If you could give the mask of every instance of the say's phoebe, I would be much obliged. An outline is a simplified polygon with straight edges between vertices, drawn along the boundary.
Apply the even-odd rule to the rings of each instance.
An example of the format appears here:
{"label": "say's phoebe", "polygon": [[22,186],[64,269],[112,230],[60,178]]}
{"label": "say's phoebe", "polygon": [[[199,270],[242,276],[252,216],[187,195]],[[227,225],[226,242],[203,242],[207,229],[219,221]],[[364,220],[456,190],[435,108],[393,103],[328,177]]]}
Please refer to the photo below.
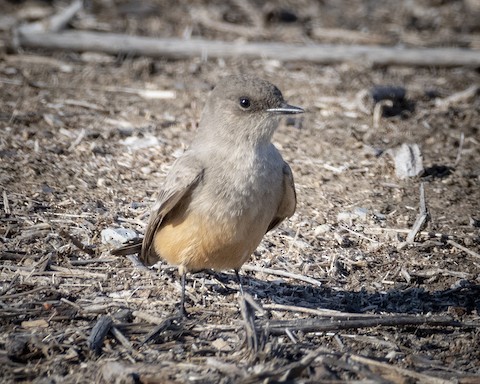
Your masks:
{"label": "say's phoebe", "polygon": [[140,258],[146,265],[151,265],[162,259],[178,267],[182,280],[181,310],[184,314],[185,284],[185,273],[208,269],[220,270],[234,269],[238,278],[238,271],[256,248],[265,234],[295,212],[296,196],[292,171],[271,141],[281,115],[302,113],[304,109],[286,104],[278,88],[269,82],[250,76],[243,75],[227,77],[221,80],[211,93],[204,108],[196,135],[189,148],[174,163],[169,172],[152,209],[150,219],[141,245]]}

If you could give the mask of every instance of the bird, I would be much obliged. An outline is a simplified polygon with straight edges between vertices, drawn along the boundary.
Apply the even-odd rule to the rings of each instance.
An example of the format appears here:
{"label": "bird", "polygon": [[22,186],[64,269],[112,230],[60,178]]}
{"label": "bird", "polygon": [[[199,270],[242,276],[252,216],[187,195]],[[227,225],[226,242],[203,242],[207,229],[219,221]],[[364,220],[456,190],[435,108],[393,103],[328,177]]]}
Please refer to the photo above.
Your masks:
{"label": "bird", "polygon": [[266,233],[274,229],[284,220],[294,214],[297,202],[294,181],[291,169],[271,140],[278,125],[280,116],[303,113],[305,109],[287,104],[278,88],[268,81],[249,75],[224,76],[211,92],[203,109],[197,131],[188,149],[173,163],[160,190],[156,201],[151,210],[149,221],[141,244],[135,244],[118,249],[114,254],[125,254],[126,249],[139,251],[141,261],[148,266],[162,260],[177,266],[181,281],[180,312],[185,315],[185,277],[187,272],[194,273],[205,269],[220,270],[234,269],[242,295],[243,288],[239,270],[250,257]]}

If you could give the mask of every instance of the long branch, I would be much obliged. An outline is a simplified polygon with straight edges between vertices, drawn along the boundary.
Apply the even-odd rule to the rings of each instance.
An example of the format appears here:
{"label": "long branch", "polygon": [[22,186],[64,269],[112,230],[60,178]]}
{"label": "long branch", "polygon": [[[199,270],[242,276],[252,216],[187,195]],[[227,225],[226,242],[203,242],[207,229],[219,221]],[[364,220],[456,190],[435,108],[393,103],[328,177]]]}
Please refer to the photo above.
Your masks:
{"label": "long branch", "polygon": [[29,33],[29,30],[20,28],[17,34],[17,46],[22,47],[39,48],[57,50],[94,51],[115,54],[124,53],[142,55],[154,57],[187,58],[191,57],[216,58],[224,57],[267,58],[288,61],[308,61],[325,64],[348,61],[367,63],[377,65],[448,66],[480,66],[480,52],[455,48],[410,48],[352,45],[337,45],[321,44],[303,45],[287,44],[276,42],[255,42],[245,43],[237,42],[215,41],[200,39],[157,38],[108,33],[77,31],[68,31],[57,33]]}

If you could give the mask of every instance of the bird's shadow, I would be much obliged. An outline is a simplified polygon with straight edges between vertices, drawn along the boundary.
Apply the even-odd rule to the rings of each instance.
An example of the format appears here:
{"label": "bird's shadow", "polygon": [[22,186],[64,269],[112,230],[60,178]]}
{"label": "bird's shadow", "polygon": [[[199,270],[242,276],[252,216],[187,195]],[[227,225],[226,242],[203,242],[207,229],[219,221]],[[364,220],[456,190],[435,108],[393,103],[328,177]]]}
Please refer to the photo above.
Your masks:
{"label": "bird's shadow", "polygon": [[[384,291],[371,292],[364,289],[357,291],[350,291],[330,287],[326,284],[317,287],[307,283],[295,283],[281,279],[270,281],[261,280],[251,275],[243,275],[242,279],[244,290],[259,300],[268,300],[272,303],[316,309],[327,309],[353,313],[393,313],[412,314],[443,313],[451,308],[466,313],[470,313],[475,310],[480,313],[480,285],[464,280],[460,281],[457,287],[441,290],[429,291],[421,287],[407,286],[400,286]],[[211,272],[207,273],[213,273],[221,284],[210,288],[222,294],[229,294],[238,289],[238,283],[234,274]]]}

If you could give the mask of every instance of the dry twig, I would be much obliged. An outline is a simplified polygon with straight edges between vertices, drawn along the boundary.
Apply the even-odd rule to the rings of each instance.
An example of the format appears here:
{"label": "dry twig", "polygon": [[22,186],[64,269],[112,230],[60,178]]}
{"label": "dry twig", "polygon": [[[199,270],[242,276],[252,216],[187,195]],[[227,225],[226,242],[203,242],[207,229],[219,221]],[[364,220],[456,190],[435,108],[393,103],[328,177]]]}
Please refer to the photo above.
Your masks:
{"label": "dry twig", "polygon": [[318,317],[341,318],[347,318],[351,319],[358,318],[371,318],[371,314],[354,313],[350,313],[333,310],[327,309],[319,309],[288,305],[278,304],[264,304],[263,307],[265,309],[279,311],[285,311],[303,313],[317,316]]}
{"label": "dry twig", "polygon": [[130,342],[117,327],[113,326],[112,326],[110,330],[113,335],[127,351],[135,357],[140,357],[142,356],[139,352],[134,349]]}
{"label": "dry twig", "polygon": [[247,293],[242,293],[239,298],[239,304],[241,313],[243,320],[246,335],[245,335],[248,348],[251,353],[255,354],[260,351],[264,344],[264,340],[260,340],[260,336],[255,324],[255,311],[258,310],[264,311],[258,303],[256,303],[252,296]]}
{"label": "dry twig", "polygon": [[415,222],[410,232],[408,233],[406,241],[407,243],[412,244],[414,241],[417,234],[423,227],[428,217],[428,212],[425,199],[424,185],[422,182],[420,185],[420,209]]}
{"label": "dry twig", "polygon": [[454,321],[449,317],[406,316],[391,316],[387,317],[373,317],[366,319],[346,319],[331,321],[326,321],[324,318],[320,319],[301,319],[281,321],[270,321],[266,323],[271,334],[277,335],[284,334],[287,327],[290,331],[313,332],[321,332],[336,331],[344,329],[350,329],[367,328],[381,326],[417,326],[421,325],[436,326],[445,326],[462,327],[462,323]]}
{"label": "dry twig", "polygon": [[414,49],[394,47],[363,46],[357,45],[330,45],[326,44],[308,45],[262,42],[249,43],[218,41],[211,41],[199,38],[186,40],[175,38],[155,38],[117,34],[80,31],[68,31],[60,33],[24,33],[27,31],[18,31],[18,47],[31,48],[40,48],[52,50],[60,50],[101,52],[116,55],[123,53],[131,55],[139,55],[174,59],[195,57],[214,58],[228,58],[232,57],[255,58],[266,58],[287,61],[306,61],[324,64],[330,64],[342,62],[354,62],[369,63],[373,65],[399,65],[444,67],[455,66],[478,66],[480,62],[480,52],[451,48],[430,48]]}
{"label": "dry twig", "polygon": [[71,241],[77,248],[91,256],[94,256],[96,252],[95,251],[91,246],[84,245],[79,239],[74,236],[63,229],[60,229],[59,234],[64,238]]}
{"label": "dry twig", "polygon": [[251,264],[247,264],[242,267],[244,270],[249,271],[264,273],[274,275],[285,277],[301,281],[317,286],[321,286],[321,282],[317,280],[310,277],[281,270],[277,270],[269,268],[259,267]]}
{"label": "dry twig", "polygon": [[448,241],[447,239],[447,243],[460,250],[476,258],[480,259],[480,254],[469,249],[456,242],[453,240],[449,239]]}
{"label": "dry twig", "polygon": [[161,333],[167,330],[173,328],[171,327],[177,328],[176,324],[182,322],[182,320],[186,320],[180,315],[174,315],[163,319],[160,324],[159,324],[150,332],[145,337],[142,343],[143,344],[147,343],[151,341],[155,341]]}
{"label": "dry twig", "polygon": [[2,297],[2,295],[6,294],[15,284],[17,281],[20,275],[17,273],[15,273],[15,274],[7,286],[1,290],[0,291],[0,298],[5,298],[4,297],[4,296]]}
{"label": "dry twig", "polygon": [[50,289],[49,287],[45,286],[39,286],[41,287],[37,287],[31,290],[13,294],[5,295],[1,296],[0,299],[4,300],[7,299],[18,298],[24,296],[30,295],[41,291]]}
{"label": "dry twig", "polygon": [[445,109],[449,107],[453,104],[455,104],[468,101],[476,95],[480,91],[480,86],[476,85],[473,85],[468,88],[462,91],[453,94],[443,99],[437,99],[435,103],[437,107]]}
{"label": "dry twig", "polygon": [[463,132],[461,132],[460,137],[458,150],[456,159],[454,163],[454,167],[456,167],[459,163],[461,159],[465,136]]}
{"label": "dry twig", "polygon": [[6,190],[3,190],[3,194],[2,192],[3,198],[3,204],[5,215],[7,215],[7,216],[11,214],[11,212],[10,208],[7,194]]}
{"label": "dry twig", "polygon": [[108,275],[103,273],[91,272],[84,269],[75,269],[62,267],[51,265],[50,268],[52,271],[60,273],[53,273],[59,276],[65,277],[88,278],[96,278],[104,280],[107,279]]}

